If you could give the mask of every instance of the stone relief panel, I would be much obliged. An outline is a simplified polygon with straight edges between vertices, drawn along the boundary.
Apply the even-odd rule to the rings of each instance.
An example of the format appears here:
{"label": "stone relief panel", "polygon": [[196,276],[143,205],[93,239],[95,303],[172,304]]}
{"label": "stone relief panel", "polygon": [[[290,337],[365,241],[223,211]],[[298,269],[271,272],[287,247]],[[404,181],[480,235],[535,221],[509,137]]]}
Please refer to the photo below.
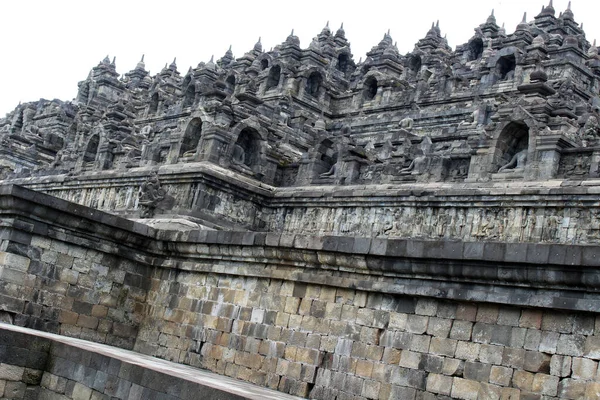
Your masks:
{"label": "stone relief panel", "polygon": [[559,178],[576,179],[584,179],[589,177],[592,156],[591,153],[579,153],[577,154],[571,153],[562,155],[559,163],[558,174],[557,174]]}
{"label": "stone relief panel", "polygon": [[600,209],[587,210],[582,208],[544,207],[483,207],[465,206],[439,207],[392,206],[388,207],[300,207],[292,209],[280,208],[275,211],[270,226],[270,231],[302,234],[406,238],[439,239],[474,241],[575,243],[600,243]]}

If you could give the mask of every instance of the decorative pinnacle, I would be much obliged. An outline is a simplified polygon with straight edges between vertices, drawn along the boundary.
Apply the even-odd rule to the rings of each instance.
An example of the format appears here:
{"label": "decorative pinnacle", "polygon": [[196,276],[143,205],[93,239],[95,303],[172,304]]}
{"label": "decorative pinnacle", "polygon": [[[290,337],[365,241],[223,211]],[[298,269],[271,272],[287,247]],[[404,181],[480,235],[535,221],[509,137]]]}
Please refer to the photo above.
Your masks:
{"label": "decorative pinnacle", "polygon": [[261,38],[259,35],[258,42],[256,43],[261,44]]}
{"label": "decorative pinnacle", "polygon": [[342,21],[340,28],[340,29],[344,29],[343,28],[344,23]]}
{"label": "decorative pinnacle", "polygon": [[114,66],[115,65],[116,57],[117,56],[114,56],[111,64]]}
{"label": "decorative pinnacle", "polygon": [[389,37],[390,35],[390,30],[388,27],[387,34]]}
{"label": "decorative pinnacle", "polygon": [[524,12],[523,19],[522,18],[522,23],[526,23],[527,14],[528,13]]}
{"label": "decorative pinnacle", "polygon": [[294,36],[294,29],[292,29],[290,36]]}
{"label": "decorative pinnacle", "polygon": [[326,28],[329,28],[329,21],[327,21],[326,26]]}
{"label": "decorative pinnacle", "polygon": [[141,58],[140,62],[144,62],[144,60],[145,54],[143,54]]}
{"label": "decorative pinnacle", "polygon": [[553,5],[553,0],[550,0],[549,3],[549,7],[552,7]]}
{"label": "decorative pinnacle", "polygon": [[571,10],[571,1],[568,2],[567,10]]}
{"label": "decorative pinnacle", "polygon": [[494,16],[494,9],[492,9],[491,14],[491,16]]}
{"label": "decorative pinnacle", "polygon": [[439,28],[439,20],[437,20],[436,23],[436,28]]}

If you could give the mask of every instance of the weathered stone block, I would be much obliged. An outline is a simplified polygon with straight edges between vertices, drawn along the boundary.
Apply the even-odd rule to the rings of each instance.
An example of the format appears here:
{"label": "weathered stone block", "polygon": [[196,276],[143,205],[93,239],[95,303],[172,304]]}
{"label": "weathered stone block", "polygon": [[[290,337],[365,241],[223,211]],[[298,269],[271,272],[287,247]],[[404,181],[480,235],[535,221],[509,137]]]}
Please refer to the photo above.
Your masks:
{"label": "weathered stone block", "polygon": [[589,359],[577,357],[572,357],[572,377],[575,379],[589,380],[595,378],[598,367],[597,362]]}
{"label": "weathered stone block", "polygon": [[527,371],[533,372],[550,373],[550,366],[551,356],[547,354],[542,353],[533,351],[525,351],[525,360],[523,368]]}
{"label": "weathered stone block", "polygon": [[513,369],[505,367],[499,366],[491,366],[490,371],[490,376],[489,381],[494,384],[502,386],[510,386],[512,378],[513,373]]}
{"label": "weathered stone block", "polygon": [[549,375],[545,374],[535,374],[532,385],[532,390],[537,393],[550,396],[556,396],[558,391],[559,377]]}
{"label": "weathered stone block", "polygon": [[458,341],[458,342],[454,358],[455,357],[464,360],[473,361],[477,360],[479,356],[480,347],[481,345],[477,343],[473,343],[462,341]]}
{"label": "weathered stone block", "polygon": [[432,374],[428,374],[426,386],[426,390],[433,393],[446,395],[450,395],[452,389],[453,377],[437,374]]}
{"label": "weathered stone block", "polygon": [[451,394],[452,397],[455,398],[467,400],[476,400],[478,397],[478,393],[480,389],[481,383],[470,380],[460,378],[456,377],[458,378],[454,378],[453,383]]}
{"label": "weathered stone block", "polygon": [[453,357],[456,351],[457,341],[453,339],[440,338],[432,337],[429,352],[432,354],[445,356],[449,357]]}
{"label": "weathered stone block", "polygon": [[557,344],[557,354],[566,355],[577,357],[581,357],[583,355],[585,342],[585,336],[581,335],[575,335],[562,334]]}

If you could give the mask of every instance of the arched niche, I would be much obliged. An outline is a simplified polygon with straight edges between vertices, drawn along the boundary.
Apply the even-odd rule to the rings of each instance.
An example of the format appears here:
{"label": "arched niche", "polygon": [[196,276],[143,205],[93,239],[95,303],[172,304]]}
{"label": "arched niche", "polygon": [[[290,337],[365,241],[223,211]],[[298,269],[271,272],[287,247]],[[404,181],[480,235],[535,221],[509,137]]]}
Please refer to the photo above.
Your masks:
{"label": "arched niche", "polygon": [[183,108],[186,108],[192,106],[194,102],[195,98],[195,86],[193,83],[189,83],[185,91],[184,97]]}
{"label": "arched niche", "polygon": [[257,130],[251,127],[245,127],[240,132],[234,145],[232,156],[232,163],[252,169],[260,164],[261,160],[261,137]]}
{"label": "arched niche", "polygon": [[365,80],[363,88],[363,96],[365,100],[369,101],[374,99],[377,93],[378,85],[377,79],[375,77],[371,76]]}
{"label": "arched niche", "polygon": [[269,66],[269,62],[268,59],[264,58],[260,61],[260,62],[262,70],[266,70]]}
{"label": "arched niche", "polygon": [[195,153],[199,143],[201,135],[202,127],[202,120],[199,118],[193,118],[188,124],[182,140],[179,153],[179,157],[187,156],[191,156]]}
{"label": "arched niche", "polygon": [[514,78],[514,73],[516,66],[516,60],[514,54],[508,54],[510,55],[501,56],[498,60],[496,64],[496,72],[498,75],[500,80],[506,80]]}
{"label": "arched niche", "polygon": [[422,61],[420,56],[419,55],[415,55],[411,57],[410,58],[408,64],[409,68],[413,75],[416,75],[420,70],[422,65]]}
{"label": "arched niche", "polygon": [[309,76],[307,80],[306,89],[305,91],[311,96],[316,97],[318,97],[320,88],[322,84],[322,77],[320,73],[315,71],[309,75]]}
{"label": "arched niche", "polygon": [[333,176],[335,173],[334,167],[337,163],[338,159],[338,155],[337,146],[329,139],[325,139],[317,146],[316,151],[315,158],[314,177],[318,178],[323,175]]}
{"label": "arched niche", "polygon": [[229,75],[226,80],[225,82],[226,84],[226,89],[229,94],[233,93],[235,89],[236,84],[236,80],[234,75]]}
{"label": "arched niche", "polygon": [[159,96],[158,92],[155,92],[151,97],[149,105],[148,115],[156,114],[158,110],[159,100]]}
{"label": "arched niche", "polygon": [[348,54],[344,53],[340,53],[338,57],[336,68],[340,71],[345,73],[348,69],[350,59]]}
{"label": "arched niche", "polygon": [[468,47],[468,61],[473,61],[478,59],[482,56],[484,48],[484,44],[482,39],[480,38],[475,38],[469,42]]}
{"label": "arched niche", "polygon": [[94,162],[98,151],[99,141],[99,137],[96,133],[95,135],[91,136],[87,144],[83,157],[83,162],[86,163]]}
{"label": "arched niche", "polygon": [[[510,163],[517,154],[523,151],[527,152],[529,145],[529,127],[523,122],[517,120],[506,125],[501,132],[497,139],[493,159],[494,167],[491,171],[496,171]],[[517,165],[515,159],[515,165],[508,169],[515,169],[518,167],[522,167],[525,165]]]}
{"label": "arched niche", "polygon": [[269,72],[267,79],[266,86],[266,90],[273,89],[271,88],[276,88],[279,84],[281,73],[281,67],[277,65],[276,66],[272,66]]}

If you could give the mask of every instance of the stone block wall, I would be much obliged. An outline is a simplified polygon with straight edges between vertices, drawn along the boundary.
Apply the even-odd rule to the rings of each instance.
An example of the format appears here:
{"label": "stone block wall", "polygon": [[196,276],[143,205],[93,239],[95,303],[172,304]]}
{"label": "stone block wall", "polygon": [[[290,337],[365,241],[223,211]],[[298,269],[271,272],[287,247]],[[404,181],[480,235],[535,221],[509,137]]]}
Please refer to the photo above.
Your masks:
{"label": "stone block wall", "polygon": [[319,399],[428,399],[439,398],[480,399],[593,399],[600,395],[598,364],[600,357],[600,295],[597,291],[600,249],[596,246],[385,239],[244,232],[202,231],[160,231],[45,195],[14,187],[0,187],[0,211],[3,225],[0,234],[0,317],[21,325],[102,342],[194,366],[295,395]]}
{"label": "stone block wall", "polygon": [[31,236],[29,245],[9,245],[0,254],[0,297],[3,310],[13,315],[14,323],[19,325],[132,349],[144,311],[149,271],[147,267],[138,267],[135,263],[93,250],[40,236]]}
{"label": "stone block wall", "polygon": [[48,354],[51,344],[49,340],[43,338],[18,335],[0,329],[0,398],[5,399],[37,399],[39,394],[39,387],[48,359]]}
{"label": "stone block wall", "polygon": [[137,351],[192,365],[303,397],[318,399],[425,399],[432,398],[485,399],[591,399],[600,397],[600,377],[598,367],[600,356],[600,318],[592,313],[573,313],[511,306],[385,295],[352,289],[274,279],[232,277],[228,275],[182,272],[175,275],[153,277],[153,289],[149,294],[150,312],[136,343]]}

